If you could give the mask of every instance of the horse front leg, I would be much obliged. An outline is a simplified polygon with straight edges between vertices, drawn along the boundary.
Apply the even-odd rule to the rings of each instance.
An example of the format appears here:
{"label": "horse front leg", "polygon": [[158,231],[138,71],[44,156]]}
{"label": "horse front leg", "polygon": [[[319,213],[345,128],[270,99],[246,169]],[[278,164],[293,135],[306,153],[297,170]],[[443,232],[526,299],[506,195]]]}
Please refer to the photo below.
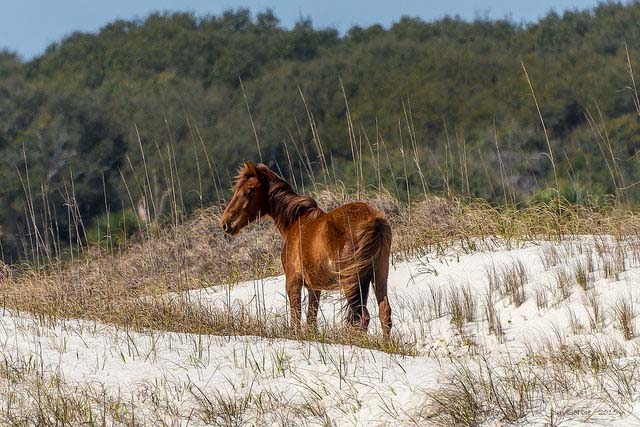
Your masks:
{"label": "horse front leg", "polygon": [[301,291],[303,284],[302,276],[295,275],[291,277],[287,275],[286,282],[286,289],[290,305],[291,325],[292,328],[296,333],[300,331],[301,311]]}

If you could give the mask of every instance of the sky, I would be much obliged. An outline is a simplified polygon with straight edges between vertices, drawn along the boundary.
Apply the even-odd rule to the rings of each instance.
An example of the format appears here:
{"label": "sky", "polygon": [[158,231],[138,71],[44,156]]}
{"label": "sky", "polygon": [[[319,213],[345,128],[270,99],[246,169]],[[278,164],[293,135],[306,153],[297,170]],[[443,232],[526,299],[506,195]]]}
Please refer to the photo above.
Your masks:
{"label": "sky", "polygon": [[48,45],[75,31],[95,32],[104,25],[116,19],[126,19],[143,18],[151,12],[159,10],[176,11],[192,11],[198,14],[218,14],[230,8],[246,7],[257,13],[271,7],[284,26],[290,27],[302,17],[311,18],[315,27],[334,27],[342,33],[354,25],[367,26],[377,23],[387,27],[404,15],[416,16],[428,21],[440,18],[446,15],[458,15],[466,19],[478,17],[503,18],[508,17],[517,22],[533,22],[552,10],[559,12],[569,9],[585,9],[597,5],[598,0],[538,0],[534,1],[504,0],[451,0],[443,1],[397,0],[286,0],[124,0],[0,0],[0,49],[4,48],[17,52],[23,59],[30,59],[42,53]]}

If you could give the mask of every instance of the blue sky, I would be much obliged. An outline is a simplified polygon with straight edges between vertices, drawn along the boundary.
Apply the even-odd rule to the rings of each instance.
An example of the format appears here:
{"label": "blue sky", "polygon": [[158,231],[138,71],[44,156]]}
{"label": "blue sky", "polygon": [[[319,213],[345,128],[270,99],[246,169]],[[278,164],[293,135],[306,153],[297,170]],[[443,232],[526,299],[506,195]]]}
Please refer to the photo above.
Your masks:
{"label": "blue sky", "polygon": [[492,18],[509,17],[517,22],[536,20],[552,9],[560,12],[567,9],[581,9],[596,6],[598,0],[546,0],[528,1],[506,0],[457,0],[437,1],[399,0],[248,0],[241,1],[223,0],[106,0],[0,0],[0,47],[16,51],[25,59],[29,59],[43,52],[49,44],[76,30],[95,31],[105,24],[117,18],[141,18],[156,10],[187,10],[202,14],[217,14],[229,8],[247,7],[256,12],[271,7],[285,26],[290,26],[301,17],[310,17],[316,27],[334,27],[342,32],[354,25],[367,26],[378,22],[386,26],[396,21],[403,15],[417,16],[425,20],[433,20],[449,14],[471,19],[477,16],[488,16]]}

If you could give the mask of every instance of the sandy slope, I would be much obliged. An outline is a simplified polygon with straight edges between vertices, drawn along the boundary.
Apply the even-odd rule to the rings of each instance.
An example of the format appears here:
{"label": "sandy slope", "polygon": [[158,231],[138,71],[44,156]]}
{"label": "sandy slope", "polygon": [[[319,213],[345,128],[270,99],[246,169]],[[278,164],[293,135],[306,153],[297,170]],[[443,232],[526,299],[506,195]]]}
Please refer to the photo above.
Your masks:
{"label": "sandy slope", "polygon": [[[558,346],[575,342],[611,343],[620,349],[621,358],[637,361],[637,340],[624,340],[611,307],[622,297],[639,304],[640,269],[630,259],[624,272],[606,279],[599,265],[589,277],[589,286],[597,295],[606,314],[601,328],[591,331],[586,293],[574,283],[569,299],[554,301],[554,289],[559,268],[570,272],[574,263],[586,261],[580,244],[591,247],[592,239],[587,237],[574,242],[529,244],[519,248],[443,256],[431,256],[394,265],[390,278],[390,291],[396,334],[408,341],[416,342],[418,357],[405,357],[345,346],[245,337],[234,338],[166,333],[132,333],[92,322],[74,321],[45,325],[33,317],[14,315],[6,310],[0,318],[0,352],[8,365],[30,366],[34,372],[60,375],[69,385],[86,384],[133,402],[139,408],[137,420],[155,423],[159,415],[167,423],[191,425],[204,424],[207,420],[190,413],[206,397],[215,403],[216,396],[241,398],[248,395],[264,397],[261,409],[252,402],[242,417],[252,423],[324,424],[327,419],[340,425],[370,425],[427,424],[429,393],[437,393],[452,370],[479,354],[518,361],[534,350],[554,341]],[[554,400],[536,403],[518,423],[547,423],[552,410],[560,413],[564,424],[590,423],[627,425],[638,424],[640,406],[628,399],[617,408],[606,402],[573,399],[571,392],[554,394]],[[190,292],[186,297],[194,303],[226,307],[241,304],[268,316],[287,316],[283,276],[225,287],[215,287]],[[505,335],[501,337],[489,333],[482,304],[489,285],[487,271],[494,267],[498,272],[519,261],[526,267],[525,302],[517,307],[506,297],[496,293],[495,304]],[[447,304],[443,308],[445,315],[438,318],[432,303],[433,289],[441,289],[446,294],[463,285],[469,288],[477,305],[475,319],[459,328],[453,327]],[[337,294],[327,294],[322,299],[320,323],[329,324],[339,321],[340,302]],[[559,250],[558,265],[545,266],[543,261],[553,245]],[[536,288],[548,296],[548,307],[539,308],[536,303]],[[375,305],[371,300],[372,333],[379,333]],[[1,383],[0,400],[14,386]]]}

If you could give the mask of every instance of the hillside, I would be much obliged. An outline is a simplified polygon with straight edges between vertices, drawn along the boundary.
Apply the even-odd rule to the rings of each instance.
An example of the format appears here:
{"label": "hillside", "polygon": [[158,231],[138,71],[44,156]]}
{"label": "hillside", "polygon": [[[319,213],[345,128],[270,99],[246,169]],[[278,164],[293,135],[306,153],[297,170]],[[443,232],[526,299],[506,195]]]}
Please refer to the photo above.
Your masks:
{"label": "hillside", "polygon": [[[8,51],[0,54],[0,226],[3,260],[12,261],[48,255],[61,256],[82,241],[97,239],[108,215],[128,218],[128,226],[113,224],[129,235],[141,222],[161,222],[223,199],[237,163],[243,159],[262,159],[302,188],[343,182],[350,187],[383,187],[401,199],[427,192],[481,196],[496,204],[507,202],[530,203],[549,197],[543,190],[555,186],[568,200],[589,205],[611,199],[633,206],[639,202],[634,184],[639,180],[636,153],[640,149],[635,72],[640,54],[640,3],[627,4],[607,3],[590,10],[548,15],[536,23],[524,25],[503,20],[466,22],[453,16],[430,23],[407,17],[390,27],[353,28],[343,36],[330,29],[315,29],[310,21],[301,21],[292,29],[283,28],[269,11],[253,17],[243,9],[218,16],[195,17],[189,14],[156,14],[139,21],[115,21],[94,34],[75,33],[50,46],[42,56],[26,63]],[[547,154],[551,146],[557,168],[557,181]],[[547,143],[535,102],[539,104],[549,138]]]}
{"label": "hillside", "polygon": [[[639,393],[635,381],[640,369],[637,283],[640,278],[638,236],[580,236],[533,241],[470,239],[479,245],[472,250],[459,242],[445,250],[427,250],[408,261],[395,261],[390,276],[390,294],[395,326],[392,343],[381,342],[378,322],[372,322],[369,338],[341,328],[340,296],[327,292],[321,302],[320,331],[294,334],[287,329],[287,303],[283,276],[225,284],[215,283],[205,289],[155,294],[138,300],[140,313],[127,312],[128,319],[145,318],[152,307],[162,308],[154,324],[141,330],[126,323],[109,325],[91,320],[29,314],[7,307],[0,317],[2,328],[11,337],[0,345],[3,362],[0,371],[0,422],[9,424],[208,425],[274,424],[279,425],[570,425],[578,423],[625,426],[637,424]],[[266,231],[252,227],[238,237],[247,240]],[[32,292],[47,283],[30,275]],[[112,293],[108,280],[94,289]],[[79,295],[69,292],[66,304],[74,304]],[[165,330],[175,320],[183,331]],[[119,303],[131,308],[136,305],[121,299]],[[369,302],[375,320],[375,301]]]}
{"label": "hillside", "polygon": [[[6,339],[0,341],[0,424],[169,425],[341,425],[345,424],[460,425],[577,422],[628,425],[637,419],[638,331],[639,302],[636,285],[640,277],[640,214],[616,204],[584,206],[556,198],[526,206],[495,206],[481,199],[429,196],[405,202],[386,191],[352,191],[340,186],[311,193],[325,211],[354,200],[366,201],[385,212],[393,231],[389,295],[394,325],[390,339],[384,339],[375,320],[366,335],[344,326],[341,293],[323,293],[319,329],[291,330],[279,254],[282,243],[270,219],[261,219],[232,237],[221,231],[219,206],[206,207],[185,218],[176,210],[166,223],[143,223],[133,236],[107,227],[90,246],[80,242],[61,257],[44,253],[28,262],[0,265],[0,294],[3,305],[0,321]],[[106,224],[136,219],[108,218]],[[370,302],[373,320],[377,318],[375,304]],[[72,223],[82,233],[82,220]]]}

